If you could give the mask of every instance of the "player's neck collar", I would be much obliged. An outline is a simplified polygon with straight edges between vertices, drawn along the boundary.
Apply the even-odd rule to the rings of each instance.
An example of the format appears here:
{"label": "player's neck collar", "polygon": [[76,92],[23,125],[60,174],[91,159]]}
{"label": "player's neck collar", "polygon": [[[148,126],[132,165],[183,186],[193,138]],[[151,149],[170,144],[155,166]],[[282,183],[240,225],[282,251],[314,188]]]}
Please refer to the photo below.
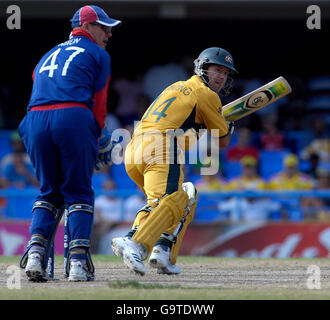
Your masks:
{"label": "player's neck collar", "polygon": [[72,31],[72,35],[73,37],[76,36],[84,36],[88,38],[95,43],[96,43],[95,39],[87,32],[81,29],[77,29]]}

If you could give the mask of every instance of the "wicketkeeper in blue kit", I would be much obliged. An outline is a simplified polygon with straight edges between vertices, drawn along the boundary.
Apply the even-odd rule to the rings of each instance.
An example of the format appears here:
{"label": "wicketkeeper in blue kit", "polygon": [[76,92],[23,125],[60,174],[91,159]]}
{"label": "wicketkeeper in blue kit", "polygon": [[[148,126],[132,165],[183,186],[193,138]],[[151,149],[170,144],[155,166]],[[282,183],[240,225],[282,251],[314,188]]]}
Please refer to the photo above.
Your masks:
{"label": "wicketkeeper in blue kit", "polygon": [[109,163],[112,149],[112,143],[109,135],[105,134],[104,123],[106,112],[107,94],[111,71],[110,56],[105,49],[113,27],[120,25],[121,21],[110,18],[99,6],[86,5],[75,12],[71,20],[72,32],[69,40],[56,46],[43,56],[33,72],[33,88],[26,115],[20,124],[19,131],[36,172],[40,185],[40,192],[32,209],[33,215],[30,230],[31,238],[28,244],[24,266],[28,278],[32,281],[47,281],[44,260],[49,242],[53,239],[58,212],[66,208],[67,214],[68,235],[70,239],[67,268],[70,281],[88,281],[94,279],[94,269],[89,252],[93,221],[94,194],[91,183],[93,171]]}

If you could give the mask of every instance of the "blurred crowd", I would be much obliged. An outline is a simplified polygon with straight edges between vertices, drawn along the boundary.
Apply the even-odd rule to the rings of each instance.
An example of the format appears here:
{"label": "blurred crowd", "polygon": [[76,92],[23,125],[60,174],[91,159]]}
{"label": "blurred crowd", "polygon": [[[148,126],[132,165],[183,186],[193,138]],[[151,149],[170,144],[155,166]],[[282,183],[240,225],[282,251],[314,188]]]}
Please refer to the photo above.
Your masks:
{"label": "blurred crowd", "polygon": [[[218,161],[220,169],[217,175],[200,175],[200,169],[208,165],[208,158],[185,166],[186,181],[194,182],[200,194],[216,191],[295,190],[329,190],[330,165],[330,140],[329,136],[330,118],[330,75],[305,79],[286,77],[293,88],[292,94],[255,113],[237,122],[236,129],[231,143],[227,149],[221,152]],[[109,91],[107,125],[110,130],[121,128],[132,129],[135,121],[139,120],[149,105],[164,88],[176,81],[186,79],[192,75],[192,57],[185,56],[179,61],[166,64],[153,66],[143,74],[136,74],[128,72],[112,79]],[[330,199],[318,197],[301,197],[295,198],[282,196],[281,198],[229,197],[216,201],[201,200],[196,211],[196,218],[207,220],[245,221],[258,220],[295,220],[307,219],[328,220],[330,216]],[[38,182],[21,140],[15,130],[20,120],[12,103],[10,87],[2,83],[0,87],[0,130],[0,165],[0,189],[17,189],[38,188]],[[121,221],[132,221],[136,213],[145,203],[145,199],[141,191],[124,198],[111,196],[106,192],[115,190],[135,188],[134,184],[129,180],[122,165],[115,165],[95,174],[93,184],[96,191],[95,212],[95,237],[99,239],[98,244],[102,251],[103,236]],[[272,80],[255,78],[235,80],[233,93],[223,99],[223,104],[230,102]],[[5,212],[9,200],[4,196],[0,196],[0,213],[4,217],[8,217]],[[206,135],[206,147],[211,145]]]}

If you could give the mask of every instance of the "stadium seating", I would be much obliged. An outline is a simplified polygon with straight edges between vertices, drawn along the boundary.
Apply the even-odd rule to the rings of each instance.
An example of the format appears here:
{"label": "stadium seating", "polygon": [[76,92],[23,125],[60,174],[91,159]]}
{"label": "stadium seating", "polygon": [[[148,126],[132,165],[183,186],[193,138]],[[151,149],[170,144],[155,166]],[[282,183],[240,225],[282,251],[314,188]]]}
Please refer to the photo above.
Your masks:
{"label": "stadium seating", "polygon": [[94,173],[93,177],[92,178],[92,185],[94,189],[95,190],[101,190],[104,183],[107,180],[108,176],[106,173]]}
{"label": "stadium seating", "polygon": [[116,165],[116,164],[111,165],[110,174],[116,185],[118,189],[136,189],[136,185],[135,184],[130,178],[127,174],[126,172],[124,163]]}
{"label": "stadium seating", "polygon": [[309,95],[307,101],[307,107],[311,112],[315,112],[322,113],[323,120],[330,126],[330,116],[328,111],[330,102],[330,75],[325,75],[323,76],[315,77],[311,79],[308,83],[307,87]]}
{"label": "stadium seating", "polygon": [[208,223],[221,220],[226,220],[227,216],[220,212],[217,207],[219,200],[217,199],[209,199],[205,198],[202,196],[200,196],[198,202],[198,206],[197,206],[194,218],[194,222],[203,223]]}
{"label": "stadium seating", "polygon": [[[4,210],[4,218],[9,219],[17,219],[28,220],[32,218],[32,208],[35,201],[35,197],[29,196],[30,195],[25,196],[22,194],[19,196],[13,196],[8,198],[7,202],[7,206]],[[17,190],[17,192],[22,192],[19,190]]]}
{"label": "stadium seating", "polygon": [[[8,198],[8,206],[2,214],[3,218],[14,219],[31,219],[31,209],[36,196],[23,196],[19,195]],[[260,155],[260,174],[264,179],[268,179],[274,174],[280,172],[283,168],[283,159],[290,151],[286,149],[279,151],[269,151],[261,150]],[[226,214],[220,212],[217,208],[218,199],[204,199],[201,196],[196,212],[195,221],[199,223],[205,223],[222,220],[226,220]],[[136,185],[129,177],[126,172],[124,164],[114,165],[109,168],[110,176],[115,182],[119,192],[124,189],[136,189]],[[228,162],[225,158],[225,153],[220,153],[221,163],[221,169],[223,169],[223,176],[228,179],[241,175],[241,164],[238,162]],[[0,131],[0,161],[6,155],[11,152],[10,137],[12,132],[11,130]],[[309,138],[308,133],[300,131],[292,131],[287,133],[288,137],[294,141],[297,150],[301,150],[306,144]],[[289,214],[288,219],[291,221],[301,221],[303,218],[302,214],[297,205],[292,207],[284,201],[283,205],[288,207]],[[107,179],[107,173],[102,174],[96,173],[93,177],[92,183],[95,190],[101,190],[103,182]],[[193,171],[194,165],[187,165],[185,181],[189,180],[194,182],[200,178],[200,174]],[[307,161],[300,160],[299,169],[306,172],[311,164]],[[278,212],[270,216],[270,220],[275,221],[281,220],[281,216]]]}
{"label": "stadium seating", "polygon": [[236,177],[240,175],[242,171],[242,168],[240,162],[236,161],[226,161],[224,164],[224,170],[225,176],[227,179],[231,179]]}
{"label": "stadium seating", "polygon": [[12,133],[12,131],[8,130],[0,130],[0,160],[6,155],[12,152],[11,144],[10,141],[10,137]]}
{"label": "stadium seating", "polygon": [[327,111],[329,109],[330,99],[330,94],[320,94],[318,95],[314,95],[308,98],[307,104],[308,108],[312,111],[321,110]]}
{"label": "stadium seating", "polygon": [[284,157],[290,153],[290,151],[285,149],[284,149],[280,151],[268,151],[262,150],[260,153],[260,174],[263,178],[268,179],[273,175],[283,170],[283,161]]}
{"label": "stadium seating", "polygon": [[290,145],[290,149],[291,147],[297,154],[313,140],[313,136],[311,132],[307,130],[306,131],[298,130],[293,130],[286,133],[286,138]]}
{"label": "stadium seating", "polygon": [[321,77],[317,77],[310,79],[310,80],[307,87],[309,92],[324,91],[329,91],[330,85],[330,76],[319,76]]}

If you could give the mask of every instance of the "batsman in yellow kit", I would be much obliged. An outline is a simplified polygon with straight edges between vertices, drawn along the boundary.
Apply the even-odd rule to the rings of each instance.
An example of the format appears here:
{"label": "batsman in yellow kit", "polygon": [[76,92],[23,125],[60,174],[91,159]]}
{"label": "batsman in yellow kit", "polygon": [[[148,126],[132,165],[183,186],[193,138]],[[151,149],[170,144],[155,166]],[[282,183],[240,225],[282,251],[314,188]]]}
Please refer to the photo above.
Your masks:
{"label": "batsman in yellow kit", "polygon": [[203,51],[194,62],[196,74],[186,81],[179,81],[166,88],[153,102],[146,111],[141,120],[135,128],[132,138],[126,149],[125,156],[125,166],[128,174],[144,193],[147,198],[148,202],[137,214],[131,230],[126,236],[112,239],[112,248],[115,254],[122,257],[126,266],[137,274],[144,275],[147,269],[142,261],[149,257],[149,265],[157,269],[159,274],[179,274],[181,270],[176,261],[185,231],[192,220],[197,203],[197,193],[192,183],[188,182],[184,183],[184,177],[182,165],[185,151],[199,138],[199,129],[208,129],[212,137],[218,139],[220,149],[226,148],[229,144],[234,127],[232,122],[228,124],[222,115],[222,106],[219,93],[228,94],[231,88],[231,75],[236,72],[231,54],[222,48],[212,47]]}

